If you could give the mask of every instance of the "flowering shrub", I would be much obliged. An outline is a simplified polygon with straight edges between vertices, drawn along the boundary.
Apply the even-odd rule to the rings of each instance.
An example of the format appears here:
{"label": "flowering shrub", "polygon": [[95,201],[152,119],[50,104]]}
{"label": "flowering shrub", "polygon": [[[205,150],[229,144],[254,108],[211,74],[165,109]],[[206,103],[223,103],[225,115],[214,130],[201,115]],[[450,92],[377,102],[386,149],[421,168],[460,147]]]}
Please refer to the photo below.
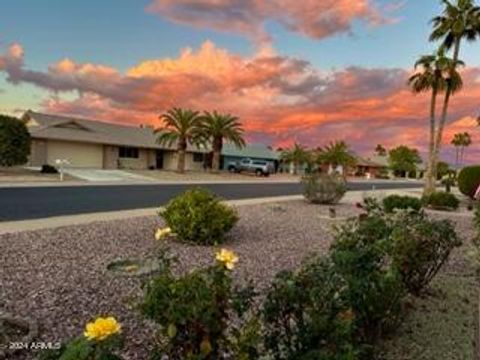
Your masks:
{"label": "flowering shrub", "polygon": [[86,325],[83,336],[76,338],[67,343],[62,345],[59,350],[48,350],[41,354],[40,359],[43,360],[121,360],[121,358],[114,354],[115,349],[119,347],[120,343],[120,339],[119,335],[121,330],[120,324],[112,317],[100,317]]}
{"label": "flowering shrub", "polygon": [[390,253],[394,265],[400,273],[403,281],[408,290],[417,296],[431,281],[448,258],[453,249],[461,245],[452,223],[446,220],[429,220],[424,214],[413,214],[399,213],[392,222],[391,245]]}
{"label": "flowering shrub", "polygon": [[[356,338],[363,343],[373,345],[378,338],[396,324],[400,317],[401,301],[406,292],[399,273],[396,268],[390,265],[388,259],[388,237],[391,231],[388,221],[385,217],[374,212],[368,214],[360,220],[354,219],[339,227],[336,231],[330,254],[334,267],[334,271],[342,277],[346,284],[346,297],[355,315]],[[368,350],[367,346],[364,350]]]}
{"label": "flowering shrub", "polygon": [[178,196],[168,203],[165,209],[158,214],[164,219],[171,232],[175,233],[180,239],[184,241],[202,245],[210,245],[219,244],[224,241],[226,233],[231,230],[238,220],[237,212],[230,207],[221,203],[219,199],[207,190],[199,189],[192,189]]}
{"label": "flowering shrub", "polygon": [[314,173],[312,174],[307,174],[302,177],[303,195],[310,202],[316,204],[334,204],[338,203],[347,191],[346,182],[341,176]]}
{"label": "flowering shrub", "polygon": [[[153,359],[162,359],[162,356],[167,356],[169,360],[192,359],[221,359],[232,353],[231,338],[233,334],[246,335],[241,329],[232,330],[232,323],[241,319],[248,309],[252,300],[253,292],[250,287],[242,288],[233,287],[230,274],[238,260],[233,252],[226,250],[222,250],[216,254],[217,263],[206,268],[195,270],[179,277],[175,276],[171,270],[170,266],[165,266],[162,274],[154,278],[146,286],[146,295],[141,307],[142,313],[160,325],[160,335],[161,340],[153,355]],[[236,343],[237,349],[245,350],[243,343],[237,339]]]}
{"label": "flowering shrub", "polygon": [[316,257],[305,263],[299,270],[282,272],[277,275],[268,292],[262,310],[262,316],[264,331],[264,345],[269,359],[354,359],[357,351],[353,343],[353,337],[355,316],[347,301],[346,292],[346,284],[340,276],[333,271],[332,265],[327,258]]}

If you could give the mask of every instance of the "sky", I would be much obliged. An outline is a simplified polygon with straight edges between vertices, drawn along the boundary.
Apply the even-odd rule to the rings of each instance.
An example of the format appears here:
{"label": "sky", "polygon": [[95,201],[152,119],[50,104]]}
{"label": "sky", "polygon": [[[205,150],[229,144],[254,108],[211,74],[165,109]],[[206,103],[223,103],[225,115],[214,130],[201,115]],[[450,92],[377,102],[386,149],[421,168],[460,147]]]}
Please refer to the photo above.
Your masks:
{"label": "sky", "polygon": [[[23,0],[2,0],[0,15],[0,112],[19,116],[28,109],[135,125],[147,123],[160,126],[159,114],[174,106],[231,113],[238,116],[244,124],[248,142],[287,147],[296,141],[310,147],[323,146],[333,140],[346,140],[359,154],[370,155],[378,142],[389,148],[402,144],[416,147],[425,154],[428,131],[428,95],[413,95],[406,84],[413,71],[413,64],[420,55],[432,53],[439,44],[428,42],[431,18],[442,11],[439,0],[117,0],[49,1]],[[475,127],[480,110],[480,42],[462,46],[461,57],[467,64],[462,71],[465,84],[463,91],[454,97],[444,140],[443,159],[453,162],[455,149],[449,143],[455,132],[469,131],[474,143],[467,151],[467,162],[480,159],[480,127]]]}

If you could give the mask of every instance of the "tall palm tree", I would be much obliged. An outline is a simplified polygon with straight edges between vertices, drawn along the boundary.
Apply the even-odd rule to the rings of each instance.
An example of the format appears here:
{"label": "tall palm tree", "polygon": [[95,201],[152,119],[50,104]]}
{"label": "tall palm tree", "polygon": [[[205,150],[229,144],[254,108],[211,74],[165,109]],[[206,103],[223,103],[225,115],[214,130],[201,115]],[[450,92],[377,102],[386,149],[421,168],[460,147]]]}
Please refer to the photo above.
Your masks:
{"label": "tall palm tree", "polygon": [[330,165],[335,170],[338,166],[342,166],[343,170],[343,174],[345,174],[345,169],[346,167],[355,165],[356,161],[356,157],[353,155],[348,146],[344,141],[335,141],[320,149],[317,159],[318,163]]}
{"label": "tall palm tree", "polygon": [[451,141],[451,143],[455,148],[455,169],[458,169],[459,161],[460,148],[462,143],[462,134],[460,133],[456,133]]}
{"label": "tall palm tree", "polygon": [[299,166],[303,164],[308,163],[311,159],[311,155],[309,151],[304,147],[301,144],[295,143],[293,147],[283,150],[280,156],[280,160],[285,163],[290,163],[293,167],[293,174],[297,175]]}
{"label": "tall palm tree", "polygon": [[439,154],[442,143],[443,131],[447,118],[450,99],[453,94],[461,89],[462,85],[461,78],[457,71],[457,68],[462,40],[475,41],[480,35],[480,8],[474,4],[474,0],[458,0],[454,3],[448,0],[441,0],[445,7],[441,15],[432,19],[433,26],[433,30],[430,36],[430,41],[434,41],[441,40],[442,44],[441,47],[448,50],[453,49],[453,60],[450,66],[450,75],[447,81],[447,85],[442,110],[442,112],[435,139],[435,142],[432,165],[438,163]]}
{"label": "tall palm tree", "polygon": [[442,48],[432,55],[425,55],[420,57],[415,64],[415,70],[422,69],[409,78],[408,82],[414,94],[419,94],[431,91],[430,112],[429,152],[429,160],[427,166],[425,186],[424,191],[427,195],[435,190],[435,181],[436,177],[434,175],[435,167],[433,164],[433,157],[435,146],[436,114],[436,104],[438,94],[445,91],[447,84],[447,79],[449,75],[450,67],[452,60],[446,57]]}
{"label": "tall palm tree", "polygon": [[204,139],[212,144],[213,157],[212,158],[212,170],[217,172],[220,168],[220,157],[224,141],[230,142],[239,148],[243,148],[246,144],[244,138],[244,130],[238,118],[229,114],[223,114],[213,111],[213,113],[205,112],[201,118],[200,127],[199,126],[200,132]]}
{"label": "tall palm tree", "polygon": [[460,165],[462,166],[464,162],[465,149],[471,145],[472,144],[472,140],[470,134],[467,132],[465,132],[461,134],[461,140],[460,159]]}
{"label": "tall palm tree", "polygon": [[177,145],[177,171],[180,173],[184,173],[185,169],[185,157],[188,144],[196,145],[200,143],[200,136],[199,127],[201,119],[198,112],[189,109],[173,108],[158,117],[163,121],[164,126],[155,130],[158,135],[157,139],[157,143],[172,146],[175,142]]}

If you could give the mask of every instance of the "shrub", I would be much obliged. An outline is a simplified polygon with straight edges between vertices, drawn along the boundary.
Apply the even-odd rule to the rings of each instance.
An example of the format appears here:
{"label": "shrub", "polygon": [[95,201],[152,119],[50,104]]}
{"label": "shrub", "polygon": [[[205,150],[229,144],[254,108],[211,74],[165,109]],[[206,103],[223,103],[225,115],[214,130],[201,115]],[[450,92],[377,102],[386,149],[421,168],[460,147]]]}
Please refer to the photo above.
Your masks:
{"label": "shrub", "polygon": [[[174,276],[169,263],[163,266],[164,272],[150,281],[146,286],[146,294],[141,307],[143,314],[160,325],[160,342],[152,355],[152,359],[162,359],[166,357],[171,360],[221,359],[231,354],[229,329],[244,315],[250,306],[253,295],[250,287],[239,289],[233,287],[230,272],[237,260],[233,253],[223,250],[217,254],[217,264],[205,268],[196,270],[179,277]],[[239,349],[244,349],[241,343],[236,342]]]}
{"label": "shrub", "polygon": [[458,187],[461,193],[471,198],[474,196],[477,189],[480,184],[480,165],[472,166],[466,167],[462,169],[458,176],[457,183],[458,181]]}
{"label": "shrub", "polygon": [[18,119],[10,116],[0,115],[0,166],[5,166],[7,167],[24,164],[28,161],[28,157],[30,153],[31,140],[30,135],[26,126],[25,123]]}
{"label": "shrub", "polygon": [[391,213],[395,210],[409,209],[415,211],[420,211],[422,204],[419,198],[409,196],[392,195],[385,197],[382,202],[383,207],[387,213]]}
{"label": "shrub", "polygon": [[178,196],[169,202],[164,210],[159,213],[166,223],[179,238],[184,241],[202,245],[209,245],[223,243],[226,233],[233,227],[238,220],[237,212],[230,207],[221,203],[219,199],[207,190],[199,189],[192,189]]}
{"label": "shrub", "polygon": [[307,174],[302,177],[303,195],[310,202],[316,204],[337,204],[347,191],[345,180],[341,177],[337,175],[316,174]]}
{"label": "shrub", "polygon": [[458,209],[460,202],[454,194],[446,192],[441,191],[437,191],[429,195],[425,195],[422,199],[422,203],[427,206],[433,209],[444,210],[453,210]]}
{"label": "shrub", "polygon": [[272,284],[267,294],[262,310],[262,317],[264,329],[264,344],[268,359],[353,359],[356,352],[353,342],[353,331],[354,315],[346,299],[346,284],[340,276],[334,272],[331,262],[326,258],[316,257],[307,262],[298,271],[285,271],[278,274]]}
{"label": "shrub", "polygon": [[341,275],[347,285],[348,291],[348,301],[355,315],[357,332],[356,337],[367,344],[373,345],[380,336],[391,329],[396,325],[400,318],[401,305],[402,299],[406,292],[399,273],[396,268],[390,265],[388,256],[389,238],[391,231],[387,217],[374,212],[366,214],[362,219],[352,219],[337,229],[330,253],[336,272]]}
{"label": "shrub", "polygon": [[453,225],[448,220],[430,220],[423,214],[414,214],[400,213],[395,218],[392,225],[391,242],[392,246],[390,252],[393,264],[401,274],[403,282],[411,294],[418,295],[428,285],[441,268],[454,248],[460,246],[461,242],[458,238]]}
{"label": "shrub", "polygon": [[58,172],[58,170],[53,166],[46,164],[44,164],[41,169],[41,173],[53,174],[57,174]]}

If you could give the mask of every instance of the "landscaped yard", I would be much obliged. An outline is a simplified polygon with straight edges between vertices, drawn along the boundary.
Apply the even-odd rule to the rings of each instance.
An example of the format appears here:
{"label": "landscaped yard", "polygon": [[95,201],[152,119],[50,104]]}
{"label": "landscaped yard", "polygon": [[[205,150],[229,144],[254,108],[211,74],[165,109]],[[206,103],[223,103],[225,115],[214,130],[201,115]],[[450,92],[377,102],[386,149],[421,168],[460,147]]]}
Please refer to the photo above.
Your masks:
{"label": "landscaped yard", "polygon": [[[155,256],[158,243],[154,238],[154,230],[164,225],[158,217],[132,219],[0,236],[2,270],[0,274],[0,310],[38,320],[40,328],[40,340],[50,342],[60,341],[82,333],[85,323],[99,315],[111,315],[116,317],[122,325],[123,333],[126,337],[124,356],[128,359],[146,359],[153,342],[154,324],[143,319],[136,307],[143,294],[139,278],[120,275],[107,270],[107,265],[114,260]],[[411,301],[406,320],[392,339],[387,342],[387,359],[470,359],[473,353],[474,309],[477,305],[476,281],[473,268],[466,255],[470,248],[468,244],[474,233],[470,217],[456,216],[455,220],[458,231],[466,244],[455,250],[448,264],[436,280],[428,297]],[[251,277],[260,291],[264,290],[278,271],[296,267],[308,254],[315,252],[326,253],[332,240],[331,227],[342,220],[328,220],[328,206],[310,205],[302,201],[238,207],[240,220],[232,231],[223,247],[233,250],[240,258],[233,274],[238,282]],[[180,257],[179,271],[183,271],[212,263],[215,248],[186,245],[176,242],[169,242],[172,252]],[[358,214],[359,210],[352,205],[337,205],[337,215],[341,217]],[[15,355],[19,359],[32,359],[32,353],[25,352]]]}

